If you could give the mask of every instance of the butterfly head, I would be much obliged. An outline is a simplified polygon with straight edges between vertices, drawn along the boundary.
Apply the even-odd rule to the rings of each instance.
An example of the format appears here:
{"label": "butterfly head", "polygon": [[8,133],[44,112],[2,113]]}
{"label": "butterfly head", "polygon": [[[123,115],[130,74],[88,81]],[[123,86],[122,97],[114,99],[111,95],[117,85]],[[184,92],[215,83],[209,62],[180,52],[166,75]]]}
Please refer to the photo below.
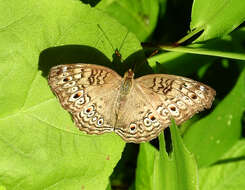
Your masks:
{"label": "butterfly head", "polygon": [[125,71],[124,78],[125,79],[133,79],[134,77],[134,71],[133,73],[132,69],[129,69],[126,73]]}

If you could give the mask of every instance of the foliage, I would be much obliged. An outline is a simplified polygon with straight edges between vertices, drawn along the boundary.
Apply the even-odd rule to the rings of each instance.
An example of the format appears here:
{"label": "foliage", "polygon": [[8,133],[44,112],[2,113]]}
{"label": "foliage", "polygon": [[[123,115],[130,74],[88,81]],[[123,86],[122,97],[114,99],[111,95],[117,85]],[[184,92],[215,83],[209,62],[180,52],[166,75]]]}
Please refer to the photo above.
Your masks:
{"label": "foliage", "polygon": [[[237,0],[202,0],[188,1],[142,0],[138,1],[118,0],[90,1],[41,0],[7,1],[0,0],[0,113],[0,190],[8,190],[79,189],[166,189],[170,190],[181,189],[199,189],[203,190],[214,189],[244,189],[245,165],[244,133],[245,87],[245,77],[244,60],[245,28],[242,23],[245,19],[245,2]],[[47,77],[50,68],[55,65],[78,62],[107,65],[121,74],[136,62],[136,76],[152,72],[169,73],[187,76],[212,86],[217,92],[216,100],[211,110],[199,114],[180,126],[180,130],[173,124],[170,128],[170,133],[161,134],[159,140],[160,150],[156,149],[158,141],[152,141],[155,147],[148,143],[143,143],[138,147],[134,145],[126,145],[116,134],[107,134],[99,136],[87,135],[76,128],[69,114],[63,110],[48,86]],[[144,52],[152,54],[152,50],[147,47],[142,48],[140,42],[151,42],[160,44],[161,51],[156,55],[147,59],[150,67],[146,64]],[[115,49],[120,51],[123,63],[115,61]]]}

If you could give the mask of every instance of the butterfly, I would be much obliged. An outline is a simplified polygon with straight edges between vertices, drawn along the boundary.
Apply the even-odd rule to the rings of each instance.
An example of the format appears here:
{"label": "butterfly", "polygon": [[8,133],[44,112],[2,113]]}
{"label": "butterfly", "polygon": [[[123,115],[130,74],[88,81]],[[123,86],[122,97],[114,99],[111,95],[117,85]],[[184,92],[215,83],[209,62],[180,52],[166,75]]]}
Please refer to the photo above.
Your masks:
{"label": "butterfly", "polygon": [[130,68],[122,77],[111,69],[106,67],[92,64],[68,64],[64,65],[59,65],[51,68],[48,78],[48,82],[52,90],[59,100],[64,109],[70,112],[77,127],[88,134],[94,134],[98,135],[109,132],[114,132],[127,142],[139,143],[149,141],[157,137],[161,131],[162,131],[170,125],[173,118],[178,125],[192,117],[196,113],[211,107],[213,101],[216,94],[215,90],[206,85],[188,78],[173,75],[163,74],[153,74],[147,75],[134,79],[134,73]]}

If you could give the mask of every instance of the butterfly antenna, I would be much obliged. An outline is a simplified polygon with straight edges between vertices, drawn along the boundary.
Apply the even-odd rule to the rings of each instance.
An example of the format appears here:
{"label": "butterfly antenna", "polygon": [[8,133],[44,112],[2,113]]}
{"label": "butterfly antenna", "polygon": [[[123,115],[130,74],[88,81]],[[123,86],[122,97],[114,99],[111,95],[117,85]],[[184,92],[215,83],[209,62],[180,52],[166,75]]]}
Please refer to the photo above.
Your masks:
{"label": "butterfly antenna", "polygon": [[113,51],[115,51],[115,47],[114,49],[113,45],[104,31],[98,23],[97,25],[98,27],[101,31],[109,43]]}
{"label": "butterfly antenna", "polygon": [[134,72],[136,71],[136,65],[138,65],[134,62],[132,66],[133,73]]}
{"label": "butterfly antenna", "polygon": [[128,29],[126,34],[126,36],[125,34],[123,41],[122,39],[121,45],[118,51],[120,52],[120,50],[121,50],[126,39],[129,33]]}
{"label": "butterfly antenna", "polygon": [[128,35],[129,33],[129,31],[127,31],[127,32],[123,39],[119,48],[118,50],[118,48],[114,48],[113,45],[109,39],[105,32],[98,23],[97,25],[98,27],[101,31],[109,43],[112,48],[113,51],[115,51],[115,53],[121,60],[121,56],[120,52]]}

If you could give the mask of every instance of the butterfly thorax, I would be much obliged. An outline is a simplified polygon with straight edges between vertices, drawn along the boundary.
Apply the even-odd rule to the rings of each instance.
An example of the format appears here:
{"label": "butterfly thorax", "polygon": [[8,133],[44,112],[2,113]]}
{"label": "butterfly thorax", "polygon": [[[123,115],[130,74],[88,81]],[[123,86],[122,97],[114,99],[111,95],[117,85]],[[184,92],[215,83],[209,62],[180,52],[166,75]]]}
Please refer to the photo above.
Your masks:
{"label": "butterfly thorax", "polygon": [[132,88],[133,82],[134,73],[133,72],[130,68],[127,72],[125,72],[120,88],[119,93],[117,99],[117,106],[116,111],[117,113],[120,109],[125,103],[127,99],[128,94],[129,95]]}
{"label": "butterfly thorax", "polygon": [[124,96],[129,94],[132,86],[132,82],[134,77],[134,72],[130,69],[126,72],[125,72],[122,82],[120,89],[120,95]]}

